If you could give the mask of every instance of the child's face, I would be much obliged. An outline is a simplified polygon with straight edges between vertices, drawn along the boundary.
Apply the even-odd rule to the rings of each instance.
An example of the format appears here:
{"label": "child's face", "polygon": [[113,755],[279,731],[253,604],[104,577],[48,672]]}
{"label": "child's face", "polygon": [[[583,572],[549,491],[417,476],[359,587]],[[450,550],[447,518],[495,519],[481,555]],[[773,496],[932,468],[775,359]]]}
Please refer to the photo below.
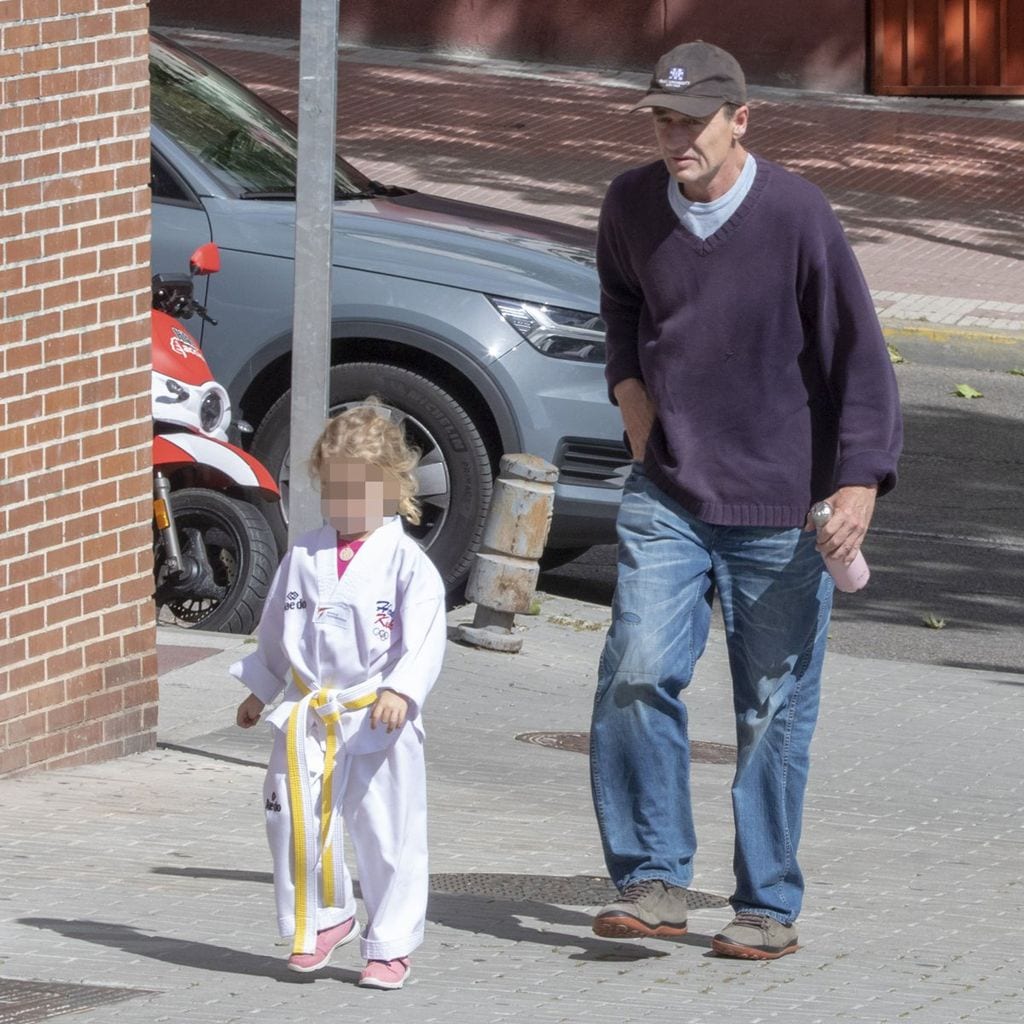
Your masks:
{"label": "child's face", "polygon": [[398,514],[401,490],[399,481],[380,467],[360,460],[338,458],[324,465],[321,476],[321,504],[323,519],[345,537],[356,537],[369,533],[381,526],[386,518]]}

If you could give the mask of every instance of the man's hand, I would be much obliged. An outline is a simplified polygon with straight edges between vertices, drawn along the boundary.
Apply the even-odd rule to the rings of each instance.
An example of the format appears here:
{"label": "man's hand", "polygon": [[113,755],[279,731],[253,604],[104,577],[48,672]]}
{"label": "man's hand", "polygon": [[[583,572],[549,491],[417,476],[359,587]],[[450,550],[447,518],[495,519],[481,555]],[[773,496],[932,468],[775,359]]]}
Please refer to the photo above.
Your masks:
{"label": "man's hand", "polygon": [[401,729],[406,720],[408,709],[408,700],[393,690],[383,689],[373,707],[370,718],[370,726],[374,729],[380,724],[384,724],[388,733]]}
{"label": "man's hand", "polygon": [[[850,565],[858,553],[871,521],[877,495],[877,486],[845,486],[826,499],[833,509],[833,516],[818,532],[816,548],[825,556],[838,559],[846,565]],[[809,515],[804,530],[814,530],[815,526]]]}
{"label": "man's hand", "polygon": [[648,439],[656,417],[656,408],[641,380],[635,378],[631,378],[620,382],[613,389],[616,400],[619,405],[624,425],[630,443],[632,458],[640,462],[644,458]]}
{"label": "man's hand", "polygon": [[264,702],[254,694],[249,694],[239,706],[236,713],[236,724],[243,729],[250,728],[258,723],[261,713],[265,706]]}

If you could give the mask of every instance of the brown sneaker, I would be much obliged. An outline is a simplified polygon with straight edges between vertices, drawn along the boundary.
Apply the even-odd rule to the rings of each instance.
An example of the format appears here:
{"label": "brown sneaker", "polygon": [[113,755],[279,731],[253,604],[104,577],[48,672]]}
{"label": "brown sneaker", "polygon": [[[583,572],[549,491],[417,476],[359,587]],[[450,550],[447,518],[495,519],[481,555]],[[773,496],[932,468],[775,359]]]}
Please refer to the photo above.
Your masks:
{"label": "brown sneaker", "polygon": [[660,880],[648,879],[629,883],[617,899],[601,909],[593,921],[593,932],[599,936],[611,938],[630,938],[680,936],[687,933],[687,890],[681,887],[671,886]]}
{"label": "brown sneaker", "polygon": [[712,939],[712,950],[718,955],[735,958],[755,960],[775,959],[799,950],[797,932],[794,924],[787,925],[769,916],[741,911],[730,924]]}

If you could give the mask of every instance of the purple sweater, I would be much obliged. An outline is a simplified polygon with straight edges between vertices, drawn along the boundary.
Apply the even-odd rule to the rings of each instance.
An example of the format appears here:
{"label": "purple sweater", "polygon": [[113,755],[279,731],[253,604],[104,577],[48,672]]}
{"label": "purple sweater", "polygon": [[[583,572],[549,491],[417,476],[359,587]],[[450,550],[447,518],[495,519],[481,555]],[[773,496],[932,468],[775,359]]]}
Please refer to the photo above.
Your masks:
{"label": "purple sweater", "polygon": [[602,208],[597,253],[607,334],[606,375],[610,391],[628,377],[643,380],[659,414],[645,453],[644,466],[652,480],[693,515],[711,524],[780,527],[803,525],[809,506],[845,485],[879,485],[879,494],[894,487],[902,429],[895,378],[868,289],[838,220],[820,190],[800,177],[758,156],[755,181],[740,207],[719,231],[703,241],[683,228],[667,201],[668,172],[660,161],[623,173],[611,183]]}

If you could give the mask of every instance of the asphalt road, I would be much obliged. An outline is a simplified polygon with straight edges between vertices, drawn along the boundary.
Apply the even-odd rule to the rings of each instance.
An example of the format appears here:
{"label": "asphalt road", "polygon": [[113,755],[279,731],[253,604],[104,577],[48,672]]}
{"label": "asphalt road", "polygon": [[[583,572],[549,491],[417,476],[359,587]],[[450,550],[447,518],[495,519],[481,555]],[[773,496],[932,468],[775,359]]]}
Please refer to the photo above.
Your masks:
{"label": "asphalt road", "polygon": [[[1024,341],[1000,345],[899,337],[894,343],[906,361],[896,366],[904,414],[905,440],[898,488],[880,501],[863,551],[873,571],[870,586],[856,595],[837,594],[829,649],[847,654],[1024,674],[1024,376],[1009,371],[1024,368]],[[615,546],[595,547],[570,564],[541,575],[540,590],[610,605],[615,575]],[[952,393],[960,384],[968,384],[984,396],[968,400]]]}

